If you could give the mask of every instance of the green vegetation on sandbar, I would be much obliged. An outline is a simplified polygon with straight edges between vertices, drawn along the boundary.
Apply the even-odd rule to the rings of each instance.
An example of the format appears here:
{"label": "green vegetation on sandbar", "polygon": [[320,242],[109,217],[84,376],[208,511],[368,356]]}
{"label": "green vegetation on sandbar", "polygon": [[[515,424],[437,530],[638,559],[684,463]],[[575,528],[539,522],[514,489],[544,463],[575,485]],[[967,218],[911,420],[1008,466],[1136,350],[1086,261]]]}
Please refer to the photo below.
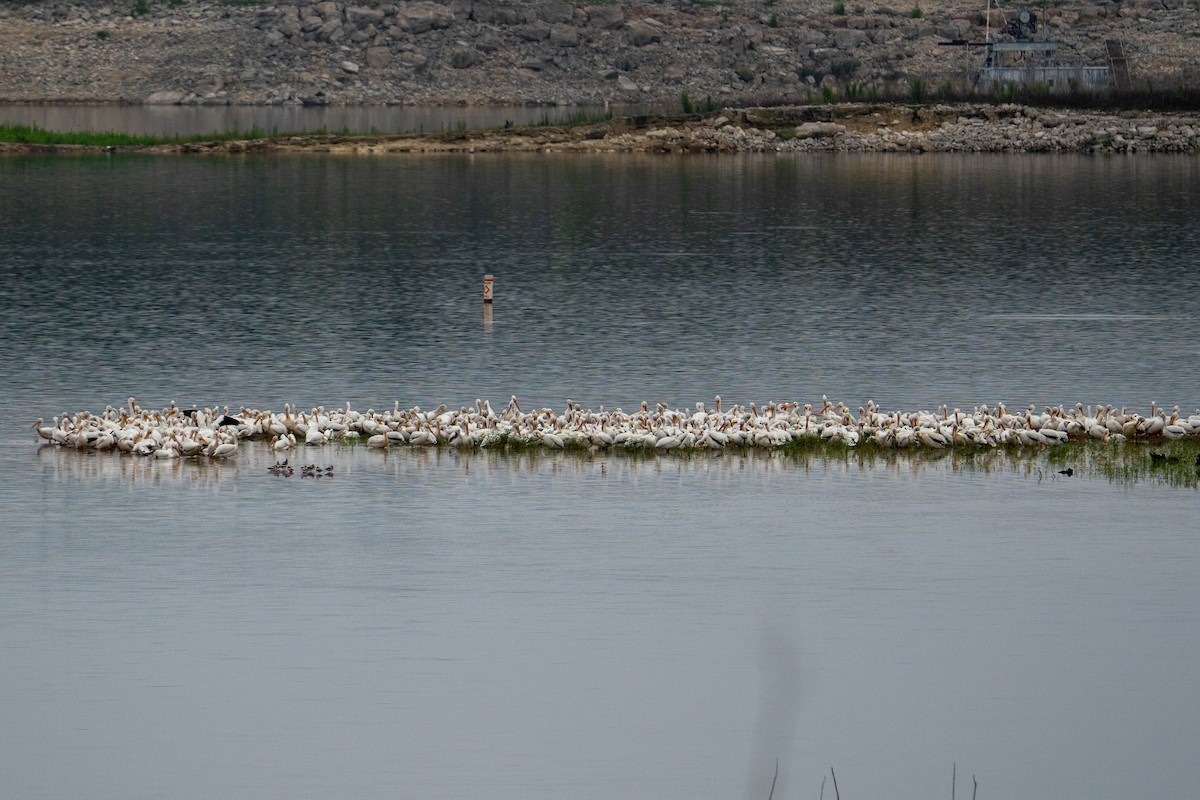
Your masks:
{"label": "green vegetation on sandbar", "polygon": [[[1038,480],[1101,479],[1124,486],[1164,484],[1180,488],[1200,489],[1200,440],[1103,442],[1077,439],[1052,447],[961,445],[946,449],[881,447],[868,440],[856,446],[816,437],[794,439],[778,449],[731,445],[718,452],[701,447],[659,450],[641,445],[619,445],[599,450],[577,440],[566,441],[562,449],[551,449],[532,437],[503,434],[486,446],[459,448],[443,442],[436,447],[415,447],[405,444],[394,444],[391,449],[412,451],[451,450],[464,456],[472,454],[494,457],[563,455],[592,458],[598,455],[644,459],[780,458],[807,469],[821,463],[840,463],[864,468],[881,466],[911,470],[940,463],[954,472],[989,474],[1011,473]],[[340,446],[365,446],[365,439],[341,439]]]}
{"label": "green vegetation on sandbar", "polygon": [[[255,127],[243,131],[235,129],[228,131],[186,135],[163,135],[86,131],[51,131],[36,126],[13,124],[0,124],[0,143],[12,143],[39,146],[71,145],[89,147],[118,147],[135,148],[202,143],[252,141],[277,141],[296,138],[389,136],[396,137],[425,135],[424,129],[386,134],[374,129],[368,132],[354,132],[346,128],[334,132],[324,128],[305,131],[268,131]],[[582,126],[610,121],[614,118],[612,110],[599,113],[574,112],[561,119],[554,119],[547,113],[538,121],[517,125],[507,124],[502,128],[523,129]],[[501,125],[490,128],[470,129],[465,121],[459,120],[454,133],[464,134],[472,130],[500,130]]]}
{"label": "green vegetation on sandbar", "polygon": [[571,112],[566,117],[558,118],[552,118],[548,113],[544,113],[539,121],[511,127],[521,128],[526,127],[565,127],[597,124],[612,120],[614,116],[613,111],[611,109],[598,113],[591,113],[584,111]]}
{"label": "green vegetation on sandbar", "polygon": [[0,141],[13,143],[43,145],[56,145],[61,144],[99,146],[146,146],[161,143],[162,137],[118,133],[76,132],[60,132],[50,131],[34,126],[4,124],[0,126]]}
{"label": "green vegetation on sandbar", "polygon": [[331,135],[326,131],[301,133],[265,132],[257,127],[244,131],[235,130],[182,136],[166,136],[109,132],[80,131],[72,132],[50,131],[36,126],[0,124],[0,142],[36,145],[75,145],[97,147],[142,147],[203,142],[234,141],[285,138],[297,136]]}

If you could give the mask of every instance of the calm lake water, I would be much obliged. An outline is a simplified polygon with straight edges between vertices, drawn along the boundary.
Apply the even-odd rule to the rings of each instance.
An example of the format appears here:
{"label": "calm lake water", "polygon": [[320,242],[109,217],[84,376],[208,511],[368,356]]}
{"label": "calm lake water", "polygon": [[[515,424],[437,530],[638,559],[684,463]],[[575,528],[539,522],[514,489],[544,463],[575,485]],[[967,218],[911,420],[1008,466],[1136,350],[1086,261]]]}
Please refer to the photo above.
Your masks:
{"label": "calm lake water", "polygon": [[[906,799],[948,796],[953,763],[965,798],[978,778],[980,798],[1176,798],[1193,792],[1200,712],[1194,671],[1200,638],[1200,554],[1196,489],[1061,476],[1038,457],[968,468],[954,458],[870,460],[762,455],[648,459],[332,449],[297,452],[294,461],[335,465],[332,479],[275,478],[272,453],[248,446],[233,464],[159,463],[38,448],[32,419],[139,398],[143,404],[456,406],[519,395],[524,406],[672,404],[830,399],[911,409],[999,402],[1200,406],[1197,322],[1200,160],[1171,158],[983,157],[700,157],[168,158],[0,158],[0,716],[0,796],[22,798],[766,798],[779,759],[778,797],[817,797],[832,765],[844,797]],[[480,277],[496,274],[494,321],[483,323]]]}

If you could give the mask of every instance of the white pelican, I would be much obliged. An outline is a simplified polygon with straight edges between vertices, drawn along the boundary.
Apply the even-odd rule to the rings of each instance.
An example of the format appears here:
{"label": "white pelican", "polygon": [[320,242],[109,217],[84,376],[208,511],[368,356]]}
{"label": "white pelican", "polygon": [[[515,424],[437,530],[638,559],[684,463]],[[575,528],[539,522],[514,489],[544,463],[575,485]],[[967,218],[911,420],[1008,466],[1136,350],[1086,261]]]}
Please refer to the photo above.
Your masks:
{"label": "white pelican", "polygon": [[700,447],[718,450],[731,446],[777,448],[794,439],[821,439],[853,445],[868,439],[880,446],[943,448],[973,444],[1051,445],[1078,439],[1109,440],[1143,437],[1187,438],[1200,435],[1200,412],[1185,418],[1177,406],[1168,412],[1152,402],[1149,417],[1103,405],[1048,406],[1038,414],[1031,405],[1014,415],[1001,402],[994,411],[984,404],[967,413],[941,405],[936,411],[884,412],[871,400],[855,414],[843,402],[833,403],[824,395],[819,410],[790,401],[724,408],[718,395],[713,409],[698,401],[692,409],[673,410],[665,402],[643,403],[632,415],[618,409],[593,412],[569,400],[562,414],[546,407],[523,412],[514,394],[504,414],[497,417],[485,400],[450,412],[444,403],[428,413],[415,406],[402,411],[397,401],[389,412],[360,414],[347,407],[327,411],[323,405],[301,414],[288,403],[282,414],[241,407],[234,417],[227,407],[182,410],[175,404],[158,412],[141,408],[131,397],[128,409],[109,407],[96,416],[86,411],[55,417],[52,427],[39,418],[34,424],[39,440],[84,450],[117,450],[169,459],[173,454],[233,457],[242,438],[269,438],[272,449],[289,450],[301,434],[310,445],[345,436],[370,437],[369,446],[379,448],[408,443],[417,446],[485,447],[508,441],[559,449],[574,445],[593,449],[613,447],[665,451]]}
{"label": "white pelican", "polygon": [[49,442],[55,442],[55,431],[58,427],[58,418],[54,418],[55,426],[43,426],[44,418],[39,418],[34,422],[32,427],[36,430],[39,437]]}
{"label": "white pelican", "polygon": [[180,452],[176,448],[174,440],[171,441],[159,448],[154,453],[154,457],[158,459],[174,459],[180,457]]}
{"label": "white pelican", "polygon": [[936,429],[921,427],[916,430],[916,435],[923,445],[937,449],[942,449],[946,447],[948,443],[946,437]]}
{"label": "white pelican", "polygon": [[222,437],[227,434],[218,433],[210,446],[205,452],[211,458],[228,458],[235,457],[237,453],[237,436],[235,435],[230,439],[222,441]]}

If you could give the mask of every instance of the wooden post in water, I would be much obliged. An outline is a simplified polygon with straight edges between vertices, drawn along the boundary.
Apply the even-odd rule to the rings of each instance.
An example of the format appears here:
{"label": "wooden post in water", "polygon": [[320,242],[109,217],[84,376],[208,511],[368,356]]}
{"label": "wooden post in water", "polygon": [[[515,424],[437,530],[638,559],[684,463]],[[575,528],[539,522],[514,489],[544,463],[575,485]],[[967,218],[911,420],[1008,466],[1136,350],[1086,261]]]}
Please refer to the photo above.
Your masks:
{"label": "wooden post in water", "polygon": [[485,334],[490,334],[492,329],[493,313],[493,275],[485,273],[483,286],[484,316],[484,330]]}

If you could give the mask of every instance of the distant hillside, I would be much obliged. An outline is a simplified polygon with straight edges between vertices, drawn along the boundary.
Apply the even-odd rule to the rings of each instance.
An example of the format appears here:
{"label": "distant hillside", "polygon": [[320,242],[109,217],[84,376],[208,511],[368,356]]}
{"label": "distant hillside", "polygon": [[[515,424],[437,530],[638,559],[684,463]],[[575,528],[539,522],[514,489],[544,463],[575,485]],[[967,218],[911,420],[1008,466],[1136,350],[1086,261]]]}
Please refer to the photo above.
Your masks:
{"label": "distant hillside", "polygon": [[[196,0],[52,0],[25,2],[0,1],[0,101],[81,101],[221,104],[340,103],[415,104],[678,102],[683,92],[721,104],[754,99],[800,101],[832,92],[841,97],[909,86],[914,77],[938,87],[972,65],[966,50],[938,45],[949,39],[981,40],[988,30],[982,3],[957,0],[900,6],[853,0],[803,0],[627,2],[580,5],[558,2],[340,2],[252,5]],[[1075,63],[1107,64],[1106,40],[1122,41],[1135,87],[1200,87],[1200,0],[1057,3],[1044,12],[1050,34],[1063,42],[1062,55]],[[1004,21],[993,11],[992,31]]]}

